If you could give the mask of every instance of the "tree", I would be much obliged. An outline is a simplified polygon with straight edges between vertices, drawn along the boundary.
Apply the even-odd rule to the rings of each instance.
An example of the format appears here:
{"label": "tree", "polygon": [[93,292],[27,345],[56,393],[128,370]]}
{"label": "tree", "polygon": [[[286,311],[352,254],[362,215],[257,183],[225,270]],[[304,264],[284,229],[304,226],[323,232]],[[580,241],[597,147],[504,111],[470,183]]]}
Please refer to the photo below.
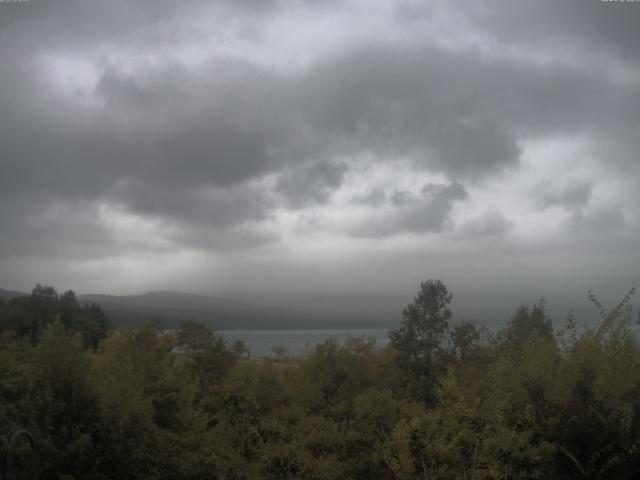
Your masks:
{"label": "tree", "polygon": [[65,327],[65,328],[69,329],[73,328],[79,307],[76,295],[73,290],[69,290],[59,296],[60,319]]}
{"label": "tree", "polygon": [[21,307],[26,304],[27,308],[19,308],[17,314],[19,314],[13,317],[19,321],[15,322],[19,326],[15,331],[19,336],[29,336],[35,342],[39,334],[50,324],[59,318],[58,296],[56,291],[53,287],[37,284],[29,297],[18,303]]}
{"label": "tree", "polygon": [[233,342],[231,346],[231,350],[239,357],[245,355],[248,357],[252,356],[249,347],[244,340],[238,339]]}
{"label": "tree", "polygon": [[177,341],[176,345],[185,355],[194,375],[198,380],[203,391],[207,390],[212,385],[220,381],[236,363],[238,355],[227,347],[226,341],[202,323],[192,320],[185,320],[177,331]]}
{"label": "tree", "polygon": [[[400,327],[389,331],[390,344],[398,353],[401,366],[411,371],[420,378],[428,383],[432,383],[434,379],[433,365],[434,355],[441,350],[448,330],[448,321],[452,315],[449,306],[453,297],[441,280],[429,280],[421,283],[421,287],[413,302],[402,311],[403,319]],[[431,387],[424,385],[420,388],[421,396],[425,394],[424,390]]]}
{"label": "tree", "polygon": [[288,351],[287,346],[283,345],[278,344],[280,345],[274,345],[272,348],[272,352],[275,356],[278,362],[282,360],[287,356]]}
{"label": "tree", "polygon": [[421,283],[421,288],[413,302],[402,311],[403,319],[400,328],[390,330],[389,335],[392,346],[398,351],[406,355],[411,362],[426,365],[430,363],[433,354],[441,348],[448,328],[448,321],[452,315],[449,307],[452,297],[443,282],[439,280],[430,280]]}
{"label": "tree", "polygon": [[188,353],[200,351],[211,345],[214,340],[214,334],[205,324],[192,320],[184,320],[177,331],[177,347]]}
{"label": "tree", "polygon": [[84,342],[84,346],[96,349],[100,341],[105,338],[111,327],[110,320],[100,307],[94,304],[80,306],[74,290],[69,290],[59,296],[53,287],[37,284],[30,296],[15,298],[8,302],[4,308],[0,308],[0,330],[7,330],[5,336],[12,335],[19,337],[30,337],[33,343],[37,343],[38,338],[47,327],[56,321],[60,321],[63,327],[71,333],[81,332]]}
{"label": "tree", "polygon": [[467,360],[470,354],[478,347],[478,343],[480,339],[480,332],[472,322],[463,322],[453,327],[450,335],[452,351],[455,356],[462,361]]}
{"label": "tree", "polygon": [[105,338],[111,328],[111,323],[109,318],[98,305],[93,303],[86,305],[78,310],[77,316],[74,322],[73,329],[83,335],[85,346],[90,348],[97,349],[99,342]]}
{"label": "tree", "polygon": [[517,309],[507,326],[504,333],[507,344],[518,349],[528,340],[532,337],[539,337],[545,340],[553,341],[553,329],[551,319],[546,316],[545,309],[545,302],[541,298],[538,304],[531,306],[524,304]]}

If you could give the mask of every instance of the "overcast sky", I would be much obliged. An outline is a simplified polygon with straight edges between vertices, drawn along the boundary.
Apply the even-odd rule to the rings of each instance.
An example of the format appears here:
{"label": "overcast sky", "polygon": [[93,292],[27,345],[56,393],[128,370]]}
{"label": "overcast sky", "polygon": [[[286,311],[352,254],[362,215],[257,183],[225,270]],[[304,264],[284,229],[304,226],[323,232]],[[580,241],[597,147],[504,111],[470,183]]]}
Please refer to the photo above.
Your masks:
{"label": "overcast sky", "polygon": [[131,293],[160,289],[222,294],[351,294],[412,296],[424,278],[441,278],[453,290],[455,302],[466,312],[484,302],[534,301],[544,295],[559,311],[583,300],[589,287],[606,298],[619,298],[640,279],[640,2],[603,2],[599,0],[477,1],[267,0],[3,1],[0,5],[0,288],[29,290],[37,281],[82,292]]}

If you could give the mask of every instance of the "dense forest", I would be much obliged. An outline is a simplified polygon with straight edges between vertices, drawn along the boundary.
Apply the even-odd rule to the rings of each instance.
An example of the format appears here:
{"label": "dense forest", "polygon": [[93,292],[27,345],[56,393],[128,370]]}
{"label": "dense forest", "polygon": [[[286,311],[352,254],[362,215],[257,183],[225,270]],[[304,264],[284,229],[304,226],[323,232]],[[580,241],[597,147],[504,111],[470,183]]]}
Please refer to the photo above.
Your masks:
{"label": "dense forest", "polygon": [[570,313],[563,328],[554,331],[543,302],[518,306],[509,322],[498,332],[489,333],[455,319],[450,309],[452,296],[443,283],[432,279],[421,284],[418,294],[404,310],[397,328],[389,331],[390,344],[382,350],[368,338],[353,338],[344,345],[330,339],[297,358],[252,358],[241,343],[231,345],[199,322],[185,321],[177,331],[165,332],[150,323],[142,327],[112,329],[106,315],[95,305],[80,305],[73,291],[59,294],[51,287],[36,286],[31,295],[0,302],[0,442],[18,427],[32,431],[39,449],[41,478],[63,479],[574,479],[626,479],[640,477],[640,347],[632,331],[631,292],[609,313],[592,294],[590,299],[603,318],[600,326],[583,329]]}

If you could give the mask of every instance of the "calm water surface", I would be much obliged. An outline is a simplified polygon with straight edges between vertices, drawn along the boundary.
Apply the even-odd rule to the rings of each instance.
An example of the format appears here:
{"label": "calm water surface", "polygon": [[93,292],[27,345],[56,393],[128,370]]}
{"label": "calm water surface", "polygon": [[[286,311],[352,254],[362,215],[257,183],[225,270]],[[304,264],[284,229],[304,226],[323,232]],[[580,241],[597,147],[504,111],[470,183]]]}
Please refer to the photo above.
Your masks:
{"label": "calm water surface", "polygon": [[350,337],[358,337],[365,336],[375,338],[377,347],[384,347],[388,342],[387,329],[338,329],[316,330],[251,330],[236,329],[232,330],[218,330],[217,333],[222,335],[228,341],[243,340],[249,348],[252,356],[273,356],[273,346],[285,346],[288,355],[300,355],[304,353],[307,347],[322,343],[329,338],[335,338],[338,342],[343,343]]}

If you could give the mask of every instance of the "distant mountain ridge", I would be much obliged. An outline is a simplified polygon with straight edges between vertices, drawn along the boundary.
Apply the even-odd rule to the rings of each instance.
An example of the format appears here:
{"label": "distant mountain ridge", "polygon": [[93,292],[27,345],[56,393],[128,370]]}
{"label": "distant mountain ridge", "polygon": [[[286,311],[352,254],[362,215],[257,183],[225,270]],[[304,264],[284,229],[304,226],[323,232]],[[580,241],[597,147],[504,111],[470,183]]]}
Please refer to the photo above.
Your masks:
{"label": "distant mountain ridge", "polygon": [[27,293],[15,291],[0,289],[0,297],[4,300],[10,300],[14,298],[24,297],[29,295]]}
{"label": "distant mountain ridge", "polygon": [[230,328],[263,328],[270,324],[290,324],[293,319],[287,318],[287,315],[273,310],[218,298],[178,292],[157,291],[136,295],[129,295],[121,296],[98,294],[79,295],[78,299],[82,302],[99,304],[116,324],[137,324],[152,320],[159,322],[162,326],[171,327],[186,319],[191,319],[203,322],[217,329]]}
{"label": "distant mountain ridge", "polygon": [[258,305],[210,296],[168,291],[155,291],[137,295],[118,296],[98,294],[80,295],[78,300],[88,303],[92,302],[100,305],[116,324],[137,324],[149,320],[155,320],[164,326],[171,327],[186,319],[193,319],[204,323],[216,329],[279,329],[286,328],[297,329],[320,328],[357,328],[380,326],[380,322],[365,321],[361,318],[338,312],[326,312],[310,311],[298,306],[290,308]]}
{"label": "distant mountain ridge", "polygon": [[[327,310],[322,311],[302,305],[267,306],[248,303],[211,296],[171,291],[153,291],[135,295],[82,294],[77,296],[80,303],[94,303],[100,306],[109,316],[116,326],[125,325],[139,325],[148,321],[154,321],[164,328],[173,328],[186,318],[202,322],[215,329],[306,329],[387,327],[387,323],[363,312],[359,313]],[[6,300],[29,295],[26,293],[4,290],[0,290],[0,297]]]}

